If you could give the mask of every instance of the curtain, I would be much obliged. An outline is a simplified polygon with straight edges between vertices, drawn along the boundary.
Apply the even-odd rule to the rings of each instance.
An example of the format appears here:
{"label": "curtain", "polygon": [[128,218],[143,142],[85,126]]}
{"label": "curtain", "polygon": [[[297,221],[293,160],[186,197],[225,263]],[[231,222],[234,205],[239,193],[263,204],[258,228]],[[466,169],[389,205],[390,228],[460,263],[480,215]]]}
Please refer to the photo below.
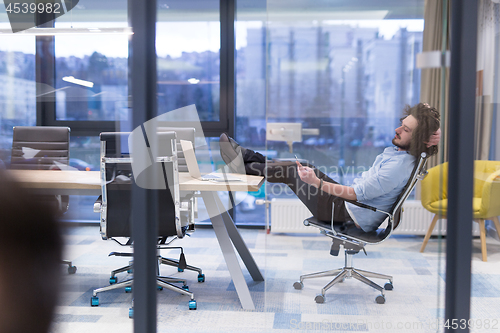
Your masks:
{"label": "curtain", "polygon": [[[448,160],[448,151],[447,153],[448,141],[447,136],[448,128],[447,124],[448,112],[449,68],[424,68],[421,72],[421,79],[420,102],[428,104],[435,107],[440,111],[441,117],[441,126],[442,134],[438,154],[429,158],[427,162],[427,168],[431,168]],[[444,37],[445,50],[449,50],[449,39],[450,15],[449,0],[425,0],[423,41],[422,48],[422,52],[437,51],[443,51],[443,39]],[[420,181],[416,188],[415,199],[420,200]]]}
{"label": "curtain", "polygon": [[491,0],[480,0],[478,11],[478,34],[477,57],[477,84],[476,93],[475,126],[475,159],[484,160],[488,160],[490,152],[493,122],[494,88],[499,83],[495,81],[495,74],[498,70],[498,66],[495,61],[495,46],[499,46],[495,39],[498,31],[499,12],[500,4],[496,3]]}
{"label": "curtain", "polygon": [[[427,163],[428,168],[435,166],[448,160],[447,148],[448,144],[447,140],[448,96],[449,69],[435,68],[422,69],[421,76],[421,90],[420,101],[435,107],[440,111],[441,117],[441,122],[442,136],[438,154],[430,158]],[[443,34],[444,36],[445,49],[449,51],[449,40],[450,12],[448,0],[425,0],[423,42],[423,52],[432,51],[442,51],[443,45]],[[443,11],[446,11],[444,16]]]}

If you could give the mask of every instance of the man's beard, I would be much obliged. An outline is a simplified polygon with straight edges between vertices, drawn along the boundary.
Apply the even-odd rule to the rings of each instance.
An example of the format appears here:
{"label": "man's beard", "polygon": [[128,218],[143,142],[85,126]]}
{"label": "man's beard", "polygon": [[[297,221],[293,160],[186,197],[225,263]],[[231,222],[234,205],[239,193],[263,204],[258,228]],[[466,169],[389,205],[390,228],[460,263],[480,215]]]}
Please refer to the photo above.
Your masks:
{"label": "man's beard", "polygon": [[396,138],[393,138],[392,140],[392,144],[401,149],[407,151],[409,151],[410,147],[410,143],[409,143],[406,145],[402,145],[396,142]]}

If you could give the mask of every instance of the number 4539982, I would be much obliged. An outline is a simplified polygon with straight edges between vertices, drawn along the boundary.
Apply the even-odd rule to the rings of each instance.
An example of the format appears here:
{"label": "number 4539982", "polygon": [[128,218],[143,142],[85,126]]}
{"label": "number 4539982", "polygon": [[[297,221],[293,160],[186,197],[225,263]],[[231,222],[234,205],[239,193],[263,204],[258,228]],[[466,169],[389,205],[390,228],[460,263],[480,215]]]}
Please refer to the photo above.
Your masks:
{"label": "number 4539982", "polygon": [[60,3],[43,2],[37,3],[25,3],[19,2],[21,3],[9,3],[5,10],[9,14],[13,13],[16,14],[31,14],[38,13],[40,14],[45,13],[49,13],[60,14],[61,7]]}
{"label": "number 4539982", "polygon": [[499,328],[497,319],[468,319],[470,320],[462,319],[447,319],[444,324],[445,328],[454,330],[461,329],[497,329]]}

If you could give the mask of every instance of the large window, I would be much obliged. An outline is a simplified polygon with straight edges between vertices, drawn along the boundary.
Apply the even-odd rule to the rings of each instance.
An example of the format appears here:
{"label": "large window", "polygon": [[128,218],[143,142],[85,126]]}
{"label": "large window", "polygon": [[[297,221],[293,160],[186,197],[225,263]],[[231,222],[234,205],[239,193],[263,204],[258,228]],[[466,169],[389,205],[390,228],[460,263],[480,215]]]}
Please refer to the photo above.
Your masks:
{"label": "large window", "polygon": [[[419,97],[420,73],[415,68],[415,54],[421,51],[423,21],[421,7],[403,9],[385,8],[369,11],[346,11],[331,4],[315,3],[306,11],[275,1],[237,1],[234,26],[234,67],[228,69],[227,56],[233,52],[222,48],[230,37],[222,27],[229,17],[227,8],[217,0],[205,1],[194,7],[187,1],[158,2],[156,47],[157,51],[158,115],[187,105],[195,104],[206,136],[217,136],[224,131],[232,132],[241,144],[263,152],[271,158],[289,158],[296,155],[326,169],[331,177],[347,185],[358,173],[368,168],[376,155],[389,145],[404,105],[417,103]],[[45,72],[45,77],[53,77],[50,87],[55,98],[42,104],[38,124],[71,126],[72,131],[72,164],[78,165],[88,164],[90,169],[98,167],[86,151],[97,149],[96,137],[101,131],[131,130],[128,62],[130,34],[103,34],[106,28],[125,28],[127,24],[127,1],[114,1],[110,8],[101,8],[96,1],[87,0],[80,3],[72,12],[57,19],[56,27],[92,28],[91,35],[59,35],[44,43],[54,50],[53,68],[41,66],[40,71],[53,71],[53,75]],[[1,67],[2,80],[31,80],[31,84],[22,83],[23,89],[14,89],[17,95],[32,86],[31,98],[2,98],[2,129],[9,128],[14,124],[36,124],[34,37],[24,37],[31,40],[32,55],[24,49],[20,65],[21,52],[8,51],[2,55],[2,61],[11,65]],[[303,136],[302,141],[291,143],[266,140],[266,124],[277,122],[292,122],[314,131]],[[245,205],[235,210],[238,223],[263,223],[261,215],[264,206],[255,206],[255,200],[264,196],[264,191],[251,194]],[[227,79],[233,75],[235,79],[234,100],[225,99]],[[14,112],[14,105],[23,112]]]}
{"label": "large window", "polygon": [[222,10],[220,0],[208,0],[194,4],[184,1],[171,1],[159,4],[157,15],[156,35],[158,114],[162,114],[189,105],[195,105],[206,136],[218,136],[222,131],[232,131],[231,119],[235,108],[229,103],[227,98],[232,92],[225,88],[231,84],[228,80],[228,71],[232,71],[226,59],[231,56],[226,41],[232,37],[226,34],[227,30],[221,30],[222,22],[229,20],[226,16],[219,14]]}
{"label": "large window", "polygon": [[[196,22],[187,12],[182,22],[163,21],[157,23],[157,36],[158,100],[158,115],[188,105],[195,104],[201,121],[220,121],[220,115],[220,25],[218,21]],[[213,5],[218,9],[218,0]],[[169,17],[167,10],[166,19]]]}
{"label": "large window", "polygon": [[[54,25],[57,29],[85,28],[90,29],[88,33],[60,34],[53,37],[54,62],[53,86],[55,91],[55,100],[47,100],[43,108],[43,125],[67,126],[71,127],[70,156],[70,166],[82,171],[89,170],[99,170],[99,160],[100,144],[98,133],[108,131],[130,131],[129,92],[129,78],[128,63],[130,34],[127,29],[126,1],[115,2],[110,16],[102,15],[102,9],[95,3],[81,0],[73,15],[66,15],[57,19]],[[96,196],[70,196],[69,210],[63,217],[66,221],[83,222],[99,222],[99,215],[92,211]]]}
{"label": "large window", "polygon": [[[300,25],[279,21],[270,26],[268,33],[269,60],[268,103],[267,122],[300,122],[303,128],[318,129],[320,134],[304,136],[302,142],[293,143],[294,153],[316,165],[331,167],[330,173],[345,184],[353,174],[369,167],[377,154],[390,144],[405,105],[418,103],[419,97],[419,71],[415,69],[415,56],[421,49],[423,22],[414,26],[404,20],[387,23],[382,20],[374,20],[370,22],[333,20]],[[278,156],[289,157],[291,152],[286,143],[269,141],[267,148],[278,151]],[[383,29],[388,26],[393,29]]]}
{"label": "large window", "polygon": [[[35,38],[34,36],[21,36],[4,35],[0,37],[0,85],[3,89],[0,89],[0,166],[8,165],[10,161],[10,154],[12,142],[13,126],[32,126],[36,124],[36,105]],[[11,27],[7,24],[0,24],[0,29],[8,29]],[[0,14],[3,17],[7,18],[5,14]]]}
{"label": "large window", "polygon": [[[236,24],[236,74],[237,100],[235,137],[241,144],[262,152],[272,159],[291,159],[295,155],[319,167],[334,179],[348,186],[360,172],[369,168],[377,155],[390,145],[405,105],[418,103],[420,95],[420,71],[415,68],[415,56],[422,48],[423,14],[420,8],[407,8],[406,14],[396,15],[391,7],[369,12],[359,9],[348,12],[334,4],[311,2],[308,11],[277,1],[263,1],[260,16],[255,4],[239,0]],[[266,140],[266,126],[271,123],[297,123],[305,130],[302,140],[290,142]],[[268,199],[275,197],[293,198],[283,185],[267,184]],[[262,214],[257,219],[248,211],[237,215],[238,222],[263,224]],[[264,196],[260,193],[253,196]]]}
{"label": "large window", "polygon": [[[55,79],[56,99],[56,120],[80,121],[84,120],[93,121],[117,121],[123,118],[123,110],[128,107],[128,42],[129,36],[126,32],[110,34],[103,33],[101,28],[126,28],[126,22],[121,23],[111,22],[79,22],[78,26],[87,28],[92,27],[95,33],[76,35],[61,35],[55,37],[56,75]],[[58,28],[69,27],[68,22],[54,25]]]}

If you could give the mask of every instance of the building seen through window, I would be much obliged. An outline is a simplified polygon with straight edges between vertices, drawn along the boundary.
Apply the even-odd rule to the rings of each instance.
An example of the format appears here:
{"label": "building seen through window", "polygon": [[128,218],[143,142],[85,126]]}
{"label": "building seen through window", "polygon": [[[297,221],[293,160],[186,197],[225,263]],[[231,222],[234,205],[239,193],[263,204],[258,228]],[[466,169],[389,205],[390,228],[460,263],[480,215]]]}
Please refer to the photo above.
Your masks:
{"label": "building seen through window", "polygon": [[[382,20],[370,23],[326,21],[294,25],[279,23],[266,25],[263,21],[242,21],[235,21],[236,30],[235,71],[236,82],[235,137],[241,144],[257,150],[266,150],[268,156],[276,158],[290,158],[288,143],[265,141],[266,122],[300,122],[303,128],[319,129],[319,135],[304,135],[302,142],[293,143],[294,154],[326,169],[331,177],[347,184],[359,173],[367,169],[377,154],[390,144],[404,104],[416,104],[419,100],[420,72],[415,67],[415,55],[421,51],[423,21],[419,20],[398,20],[391,23]],[[57,120],[130,122],[129,101],[128,36],[102,36],[55,37],[55,103]],[[201,121],[220,121],[220,23],[211,20],[204,22],[157,22],[158,114],[195,103]],[[6,88],[0,94],[2,158],[8,163],[13,125],[36,125],[35,37],[18,38],[18,50],[0,49],[0,80]],[[98,164],[88,151],[98,151],[97,145],[91,137],[77,136],[72,148],[73,165],[87,164],[88,168],[97,170]],[[256,208],[251,198],[247,205],[236,209],[238,223],[263,223],[256,219]],[[91,86],[75,84],[68,77],[88,82]],[[254,193],[253,197],[262,197],[263,193]],[[175,43],[183,38],[188,41]]]}

